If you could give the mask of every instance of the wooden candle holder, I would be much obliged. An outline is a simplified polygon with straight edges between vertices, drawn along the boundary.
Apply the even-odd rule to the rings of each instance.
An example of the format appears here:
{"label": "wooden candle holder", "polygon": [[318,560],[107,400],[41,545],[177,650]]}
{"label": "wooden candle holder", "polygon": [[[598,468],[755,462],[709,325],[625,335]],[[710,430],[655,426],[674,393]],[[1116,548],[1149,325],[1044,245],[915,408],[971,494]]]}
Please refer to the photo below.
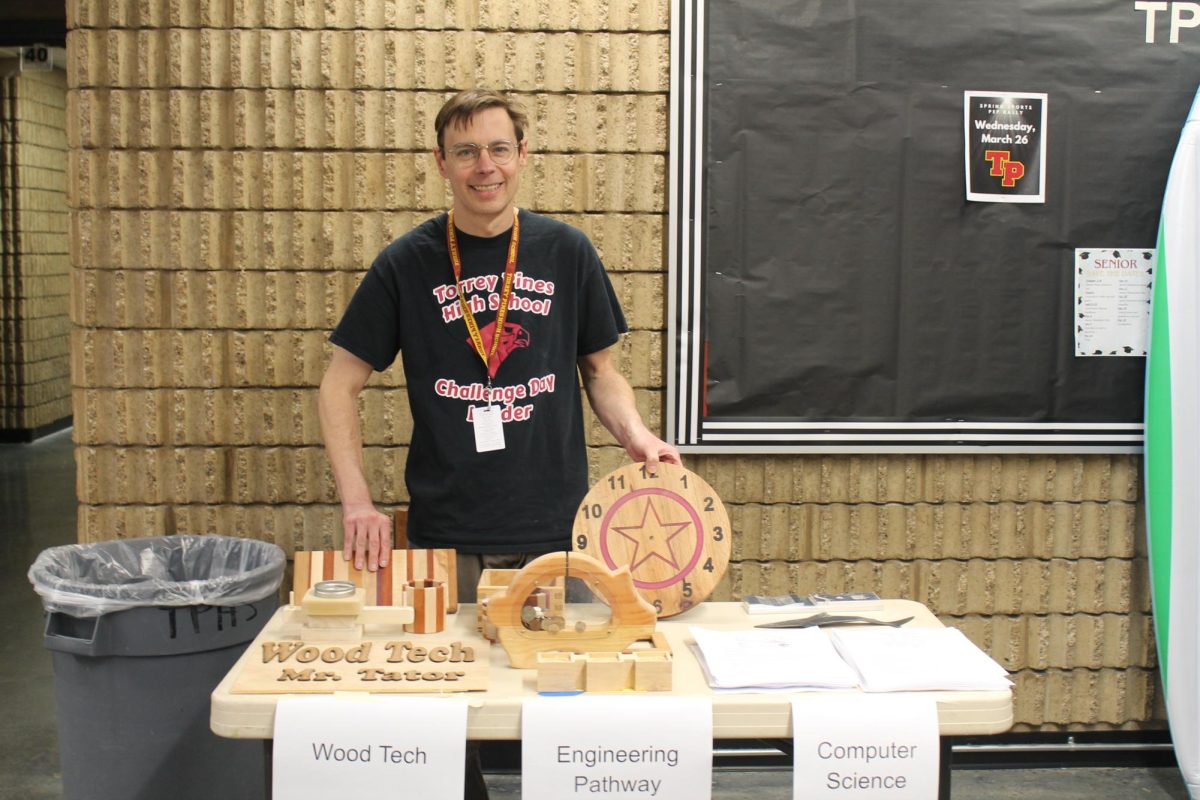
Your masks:
{"label": "wooden candle holder", "polygon": [[444,582],[425,579],[407,582],[403,591],[405,603],[413,609],[413,621],[404,625],[405,632],[424,634],[441,632],[445,629],[447,588]]}

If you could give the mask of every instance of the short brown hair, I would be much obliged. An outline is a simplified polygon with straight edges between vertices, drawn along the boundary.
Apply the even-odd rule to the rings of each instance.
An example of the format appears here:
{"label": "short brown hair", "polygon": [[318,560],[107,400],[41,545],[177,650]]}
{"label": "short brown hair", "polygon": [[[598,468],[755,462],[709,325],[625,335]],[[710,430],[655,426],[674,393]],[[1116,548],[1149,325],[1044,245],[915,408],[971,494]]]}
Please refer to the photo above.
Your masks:
{"label": "short brown hair", "polygon": [[450,98],[439,111],[434,122],[439,152],[443,147],[445,129],[452,124],[465,127],[476,114],[488,108],[501,108],[506,111],[513,123],[518,145],[524,138],[524,129],[527,123],[527,116],[518,102],[497,91],[486,89],[473,89],[462,91]]}

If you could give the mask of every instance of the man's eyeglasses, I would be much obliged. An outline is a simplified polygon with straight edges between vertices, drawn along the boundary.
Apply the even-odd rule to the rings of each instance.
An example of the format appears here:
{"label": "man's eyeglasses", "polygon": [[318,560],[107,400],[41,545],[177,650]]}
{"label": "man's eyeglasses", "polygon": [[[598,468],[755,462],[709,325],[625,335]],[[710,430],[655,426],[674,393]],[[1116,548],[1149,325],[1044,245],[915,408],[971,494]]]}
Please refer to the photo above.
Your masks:
{"label": "man's eyeglasses", "polygon": [[509,140],[498,140],[486,145],[480,145],[472,143],[464,143],[453,146],[446,151],[446,157],[457,166],[463,167],[476,165],[482,151],[486,150],[494,164],[501,165],[509,163],[517,153],[519,147]]}

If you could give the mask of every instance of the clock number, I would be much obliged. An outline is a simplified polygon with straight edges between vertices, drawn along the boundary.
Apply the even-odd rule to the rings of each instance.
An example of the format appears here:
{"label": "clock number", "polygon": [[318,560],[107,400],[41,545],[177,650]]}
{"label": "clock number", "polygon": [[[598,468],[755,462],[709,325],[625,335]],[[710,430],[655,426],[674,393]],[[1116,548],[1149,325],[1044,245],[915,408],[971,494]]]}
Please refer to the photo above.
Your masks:
{"label": "clock number", "polygon": [[705,571],[712,572],[714,571],[714,567],[713,562],[711,557],[706,560],[703,568]]}
{"label": "clock number", "polygon": [[714,505],[713,497],[709,496],[704,498],[704,511],[711,512],[715,510]]}
{"label": "clock number", "polygon": [[718,542],[724,540],[724,534],[722,526],[714,526],[713,533],[713,540]]}
{"label": "clock number", "polygon": [[582,535],[577,536],[576,542],[578,550],[582,550],[586,549],[588,543],[588,539],[586,535]]}
{"label": "clock number", "polygon": [[619,487],[623,489],[625,488],[625,480],[624,475],[615,475],[617,476],[610,475],[608,479],[611,489],[617,489]]}
{"label": "clock number", "polygon": [[659,474],[655,473],[648,472],[646,465],[643,463],[640,468],[641,473],[643,478],[652,479],[657,479]]}
{"label": "clock number", "polygon": [[663,609],[662,603],[661,599],[655,599],[653,603],[657,613],[661,613]]}
{"label": "clock number", "polygon": [[680,475],[680,479],[685,489],[688,488],[688,479],[686,474]]}
{"label": "clock number", "polygon": [[602,506],[598,503],[594,503],[590,505],[584,505],[583,509],[585,518],[588,519],[599,519],[602,515]]}
{"label": "clock number", "polygon": [[682,584],[682,591],[683,597],[692,597],[693,591],[691,583],[685,580]]}

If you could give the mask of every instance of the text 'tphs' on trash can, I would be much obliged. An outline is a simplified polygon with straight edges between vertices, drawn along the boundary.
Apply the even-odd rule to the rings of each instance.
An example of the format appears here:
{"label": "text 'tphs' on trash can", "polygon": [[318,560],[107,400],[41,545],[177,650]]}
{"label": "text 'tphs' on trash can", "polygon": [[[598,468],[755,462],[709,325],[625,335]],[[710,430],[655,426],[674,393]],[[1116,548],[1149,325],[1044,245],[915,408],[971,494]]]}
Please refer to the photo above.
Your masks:
{"label": "text 'tphs' on trash can", "polygon": [[40,553],[28,574],[47,612],[44,644],[52,653],[64,800],[259,800],[264,795],[265,753],[261,742],[218,738],[209,728],[210,694],[275,611],[286,560],[282,549],[266,542],[217,536],[174,536],[55,547]]}

